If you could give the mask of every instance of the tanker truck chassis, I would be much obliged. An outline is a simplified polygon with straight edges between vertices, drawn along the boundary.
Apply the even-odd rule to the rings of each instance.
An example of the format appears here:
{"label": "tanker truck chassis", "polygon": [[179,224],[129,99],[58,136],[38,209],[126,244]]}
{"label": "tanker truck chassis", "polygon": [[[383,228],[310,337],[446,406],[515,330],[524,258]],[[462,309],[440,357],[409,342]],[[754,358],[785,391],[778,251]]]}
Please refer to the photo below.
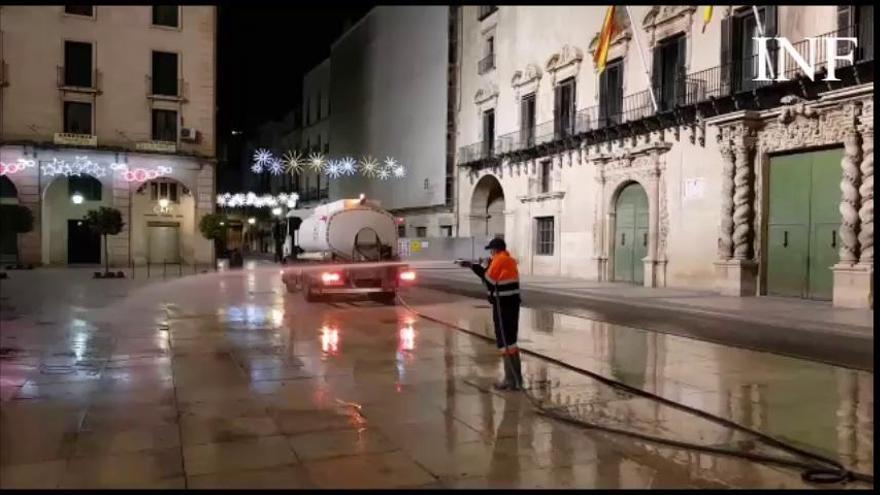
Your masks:
{"label": "tanker truck chassis", "polygon": [[356,200],[341,200],[317,207],[312,214],[301,223],[298,232],[299,246],[305,253],[296,264],[286,266],[282,273],[282,280],[290,293],[302,291],[307,302],[316,302],[344,295],[368,295],[371,299],[388,304],[394,304],[398,291],[412,284],[416,275],[405,262],[401,262],[397,256],[397,229],[393,216],[380,208],[376,202],[368,201],[362,197]]}

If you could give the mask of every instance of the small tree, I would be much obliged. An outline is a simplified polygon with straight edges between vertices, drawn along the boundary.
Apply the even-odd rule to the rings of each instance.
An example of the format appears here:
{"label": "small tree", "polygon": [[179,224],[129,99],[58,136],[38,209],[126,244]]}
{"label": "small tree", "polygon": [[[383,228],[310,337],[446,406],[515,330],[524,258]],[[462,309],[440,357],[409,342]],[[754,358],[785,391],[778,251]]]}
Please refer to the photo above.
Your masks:
{"label": "small tree", "polygon": [[121,212],[113,208],[101,206],[98,210],[91,210],[87,212],[84,220],[92,231],[102,235],[104,240],[105,266],[105,275],[109,273],[109,256],[108,243],[107,239],[109,235],[116,235],[120,233],[124,225]]}
{"label": "small tree", "polygon": [[211,213],[203,216],[200,221],[199,226],[200,231],[204,238],[213,241],[214,245],[214,264],[216,268],[216,253],[218,252],[219,244],[226,239],[228,224],[226,216],[220,213]]}
{"label": "small tree", "polygon": [[34,226],[34,218],[30,208],[20,205],[2,205],[0,208],[0,231],[5,235],[11,232],[16,238],[16,246],[19,258],[19,265],[21,262],[21,251],[19,243],[19,235],[32,231]]}

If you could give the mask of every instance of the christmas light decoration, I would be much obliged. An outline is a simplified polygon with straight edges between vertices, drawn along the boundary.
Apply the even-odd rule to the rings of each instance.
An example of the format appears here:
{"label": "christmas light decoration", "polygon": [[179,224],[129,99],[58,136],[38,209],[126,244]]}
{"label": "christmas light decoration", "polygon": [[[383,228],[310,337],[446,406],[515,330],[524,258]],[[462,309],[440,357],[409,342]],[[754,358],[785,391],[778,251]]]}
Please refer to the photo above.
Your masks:
{"label": "christmas light decoration", "polygon": [[252,169],[259,168],[260,173],[263,168],[267,166],[274,157],[271,151],[263,148],[260,148],[255,151],[253,156],[254,166]]}
{"label": "christmas light decoration", "polygon": [[0,162],[0,176],[14,174],[22,171],[28,168],[32,168],[36,166],[36,162],[34,160],[30,160],[19,158],[16,162],[8,163]]}
{"label": "christmas light decoration", "polygon": [[355,159],[350,157],[346,157],[338,162],[341,174],[351,176],[349,175],[354,175],[357,171],[357,163]]}
{"label": "christmas light decoration", "polygon": [[316,172],[320,172],[325,164],[325,158],[319,153],[315,152],[309,155],[309,164],[311,169]]}
{"label": "christmas light decoration", "polygon": [[391,172],[386,168],[382,168],[377,171],[376,176],[381,180],[386,180],[391,176]]}
{"label": "christmas light decoration", "polygon": [[299,198],[298,193],[281,193],[276,196],[269,194],[258,196],[254,192],[238,193],[234,194],[228,193],[219,194],[216,199],[217,206],[233,208],[245,206],[260,208],[274,208],[282,205],[288,208],[295,208]]}
{"label": "christmas light decoration", "polygon": [[303,158],[297,150],[293,152],[289,151],[284,155],[284,159],[286,166],[286,172],[292,175],[298,174],[302,170],[303,166]]}
{"label": "christmas light decoration", "polygon": [[360,169],[365,176],[369,178],[374,178],[378,170],[379,165],[378,161],[374,158],[369,156],[362,158],[360,168]]}
{"label": "christmas light decoration", "polygon": [[284,163],[280,160],[276,158],[272,158],[267,166],[269,172],[273,175],[280,175],[284,170]]}
{"label": "christmas light decoration", "polygon": [[105,167],[90,160],[85,156],[76,156],[72,163],[65,160],[61,160],[55,158],[50,162],[43,164],[41,168],[42,174],[50,177],[59,175],[68,176],[79,176],[83,174],[89,175],[98,178],[105,176],[107,171]]}
{"label": "christmas light decoration", "polygon": [[405,175],[405,170],[403,166],[402,165],[398,165],[393,169],[393,173],[394,177],[399,178],[403,178]]}
{"label": "christmas light decoration", "polygon": [[334,179],[338,178],[343,174],[342,169],[339,161],[333,160],[329,160],[325,168],[325,172],[327,176]]}
{"label": "christmas light decoration", "polygon": [[262,173],[263,171],[263,167],[260,165],[256,163],[254,163],[251,167],[251,171],[255,173]]}
{"label": "christmas light decoration", "polygon": [[398,163],[394,158],[390,157],[386,157],[384,164],[385,168],[389,170],[389,171],[393,170],[397,167]]}
{"label": "christmas light decoration", "polygon": [[127,182],[142,182],[155,179],[166,175],[170,175],[172,171],[172,168],[167,166],[158,166],[152,169],[141,168],[129,169],[128,165],[124,163],[114,163],[110,165],[111,170],[117,171],[122,173],[124,178]]}

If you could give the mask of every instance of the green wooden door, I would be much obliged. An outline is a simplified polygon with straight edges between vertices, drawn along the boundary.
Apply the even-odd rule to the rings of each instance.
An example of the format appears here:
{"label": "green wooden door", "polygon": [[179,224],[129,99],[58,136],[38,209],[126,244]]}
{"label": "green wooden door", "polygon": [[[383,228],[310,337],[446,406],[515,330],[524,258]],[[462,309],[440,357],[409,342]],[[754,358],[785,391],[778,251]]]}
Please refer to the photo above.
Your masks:
{"label": "green wooden door", "polygon": [[840,195],[839,186],[841,150],[828,150],[772,158],[770,167],[767,274],[767,291],[769,295],[823,299],[831,299],[832,277],[831,266],[837,262],[837,232],[840,222],[838,208]]}
{"label": "green wooden door", "polygon": [[640,185],[634,183],[625,187],[618,197],[616,208],[614,262],[614,280],[642,284],[644,279],[644,270],[643,259],[647,254],[648,210],[648,203],[646,194]]}

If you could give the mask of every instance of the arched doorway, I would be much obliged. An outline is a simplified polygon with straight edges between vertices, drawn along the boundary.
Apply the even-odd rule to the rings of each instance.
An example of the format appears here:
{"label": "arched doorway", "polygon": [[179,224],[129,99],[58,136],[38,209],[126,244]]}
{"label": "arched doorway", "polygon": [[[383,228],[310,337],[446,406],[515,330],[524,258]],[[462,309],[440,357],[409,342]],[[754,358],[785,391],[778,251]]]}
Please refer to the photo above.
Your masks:
{"label": "arched doorway", "polygon": [[505,221],[504,217],[505,203],[504,193],[500,183],[496,177],[491,175],[486,175],[477,182],[472,195],[471,206],[471,236],[505,237]]}
{"label": "arched doorway", "polygon": [[[5,229],[0,229],[0,262],[5,263],[18,261],[17,235],[12,232]],[[6,205],[18,205],[17,189],[12,181],[6,176],[0,176],[0,208]]]}
{"label": "arched doorway", "polygon": [[192,263],[195,257],[198,227],[196,223],[196,202],[191,190],[183,183],[169,176],[147,181],[139,185],[132,195],[131,204],[131,256],[134,264]]}
{"label": "arched doorway", "polygon": [[649,219],[649,207],[647,194],[641,185],[635,182],[631,182],[622,188],[615,202],[614,256],[614,280],[642,285],[644,281],[644,265],[643,260],[648,253]]}
{"label": "arched doorway", "polygon": [[104,206],[109,206],[112,194],[111,188],[104,186],[100,180],[90,175],[83,174],[55,177],[43,190],[41,229],[42,233],[42,258],[44,264],[101,264],[103,255],[100,235],[92,231],[83,220],[88,211]]}

